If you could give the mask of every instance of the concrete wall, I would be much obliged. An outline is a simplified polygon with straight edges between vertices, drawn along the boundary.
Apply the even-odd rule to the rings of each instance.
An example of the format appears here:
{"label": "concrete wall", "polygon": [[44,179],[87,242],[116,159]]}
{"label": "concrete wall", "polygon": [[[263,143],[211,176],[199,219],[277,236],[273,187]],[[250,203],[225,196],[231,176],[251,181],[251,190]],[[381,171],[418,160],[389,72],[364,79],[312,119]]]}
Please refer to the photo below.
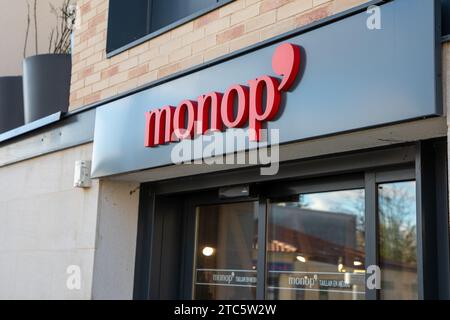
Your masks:
{"label": "concrete wall", "polygon": [[94,263],[93,291],[92,298],[97,300],[102,299],[116,299],[123,300],[132,299],[133,295],[134,279],[135,256],[137,232],[139,199],[139,184],[115,182],[106,180],[100,182],[100,190],[97,227],[96,248]]}
{"label": "concrete wall", "polygon": [[[81,189],[73,187],[74,165],[76,160],[90,160],[92,156],[92,143],[20,162],[0,168],[0,300],[5,299],[133,299],[135,257],[139,200],[139,184],[135,183],[94,180],[91,188]],[[67,272],[67,268],[72,265],[79,266],[81,273],[81,290],[69,290],[66,284],[70,276]]]}
{"label": "concrete wall", "polygon": [[237,0],[221,8],[161,35],[110,59],[106,58],[106,45],[108,0],[78,0],[81,13],[80,27],[75,33],[73,59],[73,65],[70,108],[72,109],[104,99],[215,58],[318,20],[365,2],[368,0]]}
{"label": "concrete wall", "polygon": [[[0,38],[2,42],[0,54],[0,76],[22,75],[22,64],[26,30],[27,24],[27,0],[0,0]],[[38,32],[38,53],[47,53],[49,44],[49,38],[51,30],[56,24],[56,19],[50,10],[50,3],[57,7],[61,6],[64,0],[37,0]],[[34,21],[31,22],[28,43],[26,51],[26,56],[35,55],[35,34]],[[35,1],[29,0],[30,6]]]}
{"label": "concrete wall", "polygon": [[[90,189],[80,189],[72,187],[75,160],[91,160],[92,145],[84,145],[78,147],[21,162],[0,168],[0,299],[91,299],[94,260],[99,184],[95,181]],[[81,290],[69,290],[66,285],[69,276],[66,272],[69,265],[79,266],[81,273]]]}

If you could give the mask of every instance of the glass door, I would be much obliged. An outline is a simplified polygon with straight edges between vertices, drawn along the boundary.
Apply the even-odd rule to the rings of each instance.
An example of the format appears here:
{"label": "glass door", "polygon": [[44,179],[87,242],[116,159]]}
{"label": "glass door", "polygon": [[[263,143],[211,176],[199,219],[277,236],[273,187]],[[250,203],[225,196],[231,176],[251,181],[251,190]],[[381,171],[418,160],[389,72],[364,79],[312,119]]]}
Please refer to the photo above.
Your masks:
{"label": "glass door", "polygon": [[380,183],[377,187],[378,209],[378,221],[379,228],[378,235],[379,257],[379,265],[381,269],[381,283],[380,298],[384,300],[411,300],[418,299],[417,245],[416,200],[416,181],[401,181],[399,182]]}
{"label": "glass door", "polygon": [[258,201],[199,206],[196,209],[197,223],[194,280],[194,298],[202,300],[230,300],[250,300],[256,298],[257,275],[258,225]]}
{"label": "glass door", "polygon": [[158,299],[343,299],[347,300],[406,299],[427,299],[447,296],[448,264],[448,217],[446,169],[438,159],[445,159],[447,144],[443,141],[377,150],[314,160],[281,164],[279,175],[272,177],[259,177],[259,168],[252,168],[161,182],[143,185],[141,193],[151,195],[144,198],[140,212],[136,271],[139,281],[135,281],[135,297]]}
{"label": "glass door", "polygon": [[295,300],[359,300],[365,298],[365,198],[364,189],[359,189],[309,193],[301,193],[279,199],[271,199],[268,214],[267,260],[267,279],[266,299]]}
{"label": "glass door", "polygon": [[[191,284],[193,299],[247,300],[252,299],[285,300],[353,300],[376,299],[418,299],[416,186],[414,171],[393,169],[392,171],[375,171],[298,181],[277,182],[258,186],[258,197],[237,202],[215,200],[204,205],[197,203],[191,207],[195,217],[195,244]],[[367,282],[372,273],[365,273],[369,266],[379,268],[378,278],[382,288],[368,288]]]}

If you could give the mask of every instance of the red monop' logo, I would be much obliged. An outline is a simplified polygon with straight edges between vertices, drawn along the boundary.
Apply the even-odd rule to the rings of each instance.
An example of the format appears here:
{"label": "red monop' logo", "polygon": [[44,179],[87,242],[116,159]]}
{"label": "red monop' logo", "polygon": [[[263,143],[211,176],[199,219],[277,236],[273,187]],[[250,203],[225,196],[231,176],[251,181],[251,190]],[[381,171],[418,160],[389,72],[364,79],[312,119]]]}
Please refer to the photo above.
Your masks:
{"label": "red monop' logo", "polygon": [[[151,147],[194,137],[194,133],[204,134],[209,130],[215,130],[222,131],[226,128],[235,128],[242,127],[249,121],[249,141],[260,141],[263,122],[273,120],[278,113],[281,101],[281,92],[289,90],[296,78],[300,68],[300,47],[286,42],[276,48],[272,61],[272,67],[275,73],[282,77],[281,83],[277,78],[265,75],[253,80],[248,81],[248,86],[236,84],[229,87],[224,93],[212,92],[202,95],[196,101],[184,100],[176,108],[169,105],[146,113],[145,147]],[[263,103],[264,90],[266,96],[264,109]],[[237,104],[235,113],[235,97]]]}

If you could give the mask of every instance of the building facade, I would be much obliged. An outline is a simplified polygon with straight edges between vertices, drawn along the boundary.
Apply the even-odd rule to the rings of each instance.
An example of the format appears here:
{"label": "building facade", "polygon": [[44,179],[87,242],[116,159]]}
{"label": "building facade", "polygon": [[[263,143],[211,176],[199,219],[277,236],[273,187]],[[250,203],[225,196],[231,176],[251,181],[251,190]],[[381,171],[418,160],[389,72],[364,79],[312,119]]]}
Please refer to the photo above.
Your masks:
{"label": "building facade", "polygon": [[246,0],[158,1],[78,0],[78,27],[74,30],[69,112],[51,115],[0,135],[0,299],[279,299],[288,300],[343,299],[449,299],[450,293],[447,114],[450,90],[449,1],[398,0],[386,1],[344,0]]}

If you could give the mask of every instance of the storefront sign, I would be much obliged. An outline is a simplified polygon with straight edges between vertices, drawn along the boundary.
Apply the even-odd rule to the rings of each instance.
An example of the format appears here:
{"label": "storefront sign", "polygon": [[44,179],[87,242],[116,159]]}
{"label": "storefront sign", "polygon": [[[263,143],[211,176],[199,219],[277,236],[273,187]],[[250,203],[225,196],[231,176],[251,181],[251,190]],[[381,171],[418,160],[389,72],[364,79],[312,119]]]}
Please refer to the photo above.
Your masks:
{"label": "storefront sign", "polygon": [[[435,1],[411,0],[395,0],[381,5],[381,29],[367,28],[367,19],[371,17],[365,11],[307,31],[300,31],[208,65],[150,86],[144,90],[99,107],[96,113],[93,160],[93,177],[100,177],[171,165],[171,150],[178,144],[170,143],[177,138],[189,140],[193,133],[214,129],[232,133],[242,127],[249,128],[247,144],[235,146],[233,152],[252,149],[258,146],[260,128],[278,131],[279,142],[283,144],[323,136],[438,115],[442,112],[438,83],[439,55],[440,46],[437,37]],[[299,70],[285,77],[286,71],[271,67],[272,57],[279,48],[288,45],[300,49]],[[203,158],[203,154],[194,152],[191,160]],[[179,136],[174,138],[170,133],[181,128]],[[286,59],[286,65],[295,64],[296,60]],[[195,128],[193,120],[201,120],[201,125]],[[262,103],[259,99],[267,93],[269,97]],[[233,104],[239,113],[231,113]],[[232,102],[239,96],[239,102]]]}
{"label": "storefront sign", "polygon": [[169,105],[146,113],[145,147],[153,147],[163,144],[194,137],[194,131],[198,134],[204,134],[208,131],[222,131],[226,128],[236,128],[243,127],[248,121],[250,141],[261,141],[261,131],[263,123],[274,119],[280,108],[282,92],[289,90],[297,76],[300,66],[300,47],[289,43],[278,46],[272,58],[272,67],[274,72],[282,78],[281,83],[277,78],[266,75],[248,81],[248,85],[235,84],[229,87],[224,93],[212,92],[199,96],[196,102],[188,99],[182,101],[176,108]]}

